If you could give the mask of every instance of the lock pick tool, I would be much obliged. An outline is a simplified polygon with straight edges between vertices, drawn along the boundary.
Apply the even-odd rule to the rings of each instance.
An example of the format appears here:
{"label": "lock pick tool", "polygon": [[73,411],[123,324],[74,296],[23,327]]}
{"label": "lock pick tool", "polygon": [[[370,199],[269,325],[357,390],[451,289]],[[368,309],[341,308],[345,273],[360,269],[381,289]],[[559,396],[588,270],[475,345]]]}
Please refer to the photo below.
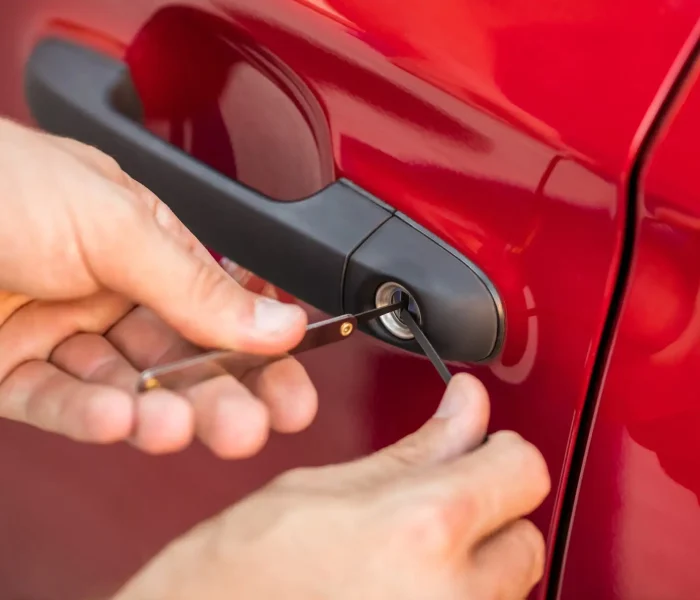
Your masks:
{"label": "lock pick tool", "polygon": [[368,310],[354,315],[350,314],[334,317],[308,325],[305,335],[298,345],[283,355],[263,356],[227,350],[214,350],[150,368],[140,373],[137,387],[140,392],[161,387],[172,389],[182,389],[226,373],[245,372],[275,361],[348,339],[357,331],[358,326],[394,311],[402,311],[402,315],[408,319],[417,341],[445,381],[449,380],[449,372],[446,367],[406,309],[407,300],[402,301],[382,307]]}

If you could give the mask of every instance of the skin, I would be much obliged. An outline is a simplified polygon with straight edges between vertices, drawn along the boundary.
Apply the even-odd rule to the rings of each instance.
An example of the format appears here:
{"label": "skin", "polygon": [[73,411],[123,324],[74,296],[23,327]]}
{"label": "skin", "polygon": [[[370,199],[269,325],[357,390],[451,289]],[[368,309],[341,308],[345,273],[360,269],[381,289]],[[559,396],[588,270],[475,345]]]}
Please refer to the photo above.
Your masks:
{"label": "skin", "polygon": [[117,595],[115,600],[182,600],[196,598],[210,600],[287,598],[294,600],[347,599],[460,600],[523,599],[542,575],[545,555],[542,535],[532,523],[522,517],[532,511],[549,491],[549,479],[543,457],[534,447],[512,432],[494,433],[482,446],[490,407],[484,386],[467,374],[453,378],[437,413],[420,430],[393,446],[353,463],[289,471],[250,497],[170,544]]}
{"label": "skin", "polygon": [[[252,294],[236,284],[157,197],[123,173],[113,160],[93,148],[0,120],[0,189],[4,218],[0,222],[0,415],[92,444],[126,441],[151,454],[182,450],[197,436],[219,456],[240,459],[260,451],[271,429],[289,433],[302,430],[313,420],[317,405],[316,392],[301,364],[290,358],[252,370],[237,367],[212,379],[175,392],[162,389],[136,393],[137,372],[152,365],[199,353],[203,347],[225,348],[261,355],[277,355],[293,347],[303,336],[307,317],[301,308]],[[318,598],[435,600],[524,598],[543,574],[545,550],[541,533],[526,517],[549,494],[550,480],[542,454],[514,432],[497,432],[483,444],[489,417],[489,400],[483,385],[468,374],[455,375],[435,415],[422,428],[393,446],[351,463],[291,471],[168,545],[118,592],[114,600]]]}
{"label": "skin", "polygon": [[0,121],[0,195],[3,199],[3,218],[0,222],[0,415],[83,441],[105,443],[125,440],[150,453],[172,452],[187,447],[195,435],[223,458],[241,458],[255,454],[265,443],[270,427],[282,432],[297,432],[311,423],[316,411],[316,392],[302,366],[291,358],[258,370],[224,375],[176,393],[162,389],[136,394],[137,372],[155,364],[199,353],[199,346],[225,348],[260,354],[280,354],[294,346],[304,334],[307,318],[302,308],[261,298],[236,284],[164,204],[142,186],[128,177],[109,156],[77,142],[32,131],[7,121]]}

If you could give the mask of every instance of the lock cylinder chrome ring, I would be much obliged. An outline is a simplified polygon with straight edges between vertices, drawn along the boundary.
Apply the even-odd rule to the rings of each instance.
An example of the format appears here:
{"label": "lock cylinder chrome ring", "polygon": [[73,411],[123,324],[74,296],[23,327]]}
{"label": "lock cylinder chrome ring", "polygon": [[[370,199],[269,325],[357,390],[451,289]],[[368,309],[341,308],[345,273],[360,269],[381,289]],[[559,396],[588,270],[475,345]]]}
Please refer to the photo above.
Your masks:
{"label": "lock cylinder chrome ring", "polygon": [[[377,289],[375,296],[375,307],[382,308],[401,301],[406,295],[408,298],[408,310],[419,325],[422,323],[420,310],[415,300],[405,287],[395,282],[386,282]],[[403,322],[399,311],[395,311],[381,316],[379,320],[388,332],[399,339],[406,340],[414,339],[414,336],[407,325]]]}

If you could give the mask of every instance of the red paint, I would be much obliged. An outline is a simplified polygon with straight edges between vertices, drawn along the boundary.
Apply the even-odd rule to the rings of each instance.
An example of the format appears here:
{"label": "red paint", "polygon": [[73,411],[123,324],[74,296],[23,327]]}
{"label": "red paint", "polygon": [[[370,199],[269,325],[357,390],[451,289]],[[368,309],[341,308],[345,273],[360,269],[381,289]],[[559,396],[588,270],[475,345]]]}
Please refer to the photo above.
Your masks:
{"label": "red paint", "polygon": [[[509,325],[503,355],[498,364],[473,368],[493,397],[493,429],[513,428],[535,443],[546,455],[555,491],[533,518],[551,541],[578,421],[618,265],[626,197],[618,192],[636,132],[700,11],[691,0],[547,1],[532,3],[445,0],[429,3],[423,1],[269,0],[188,1],[187,6],[105,0],[16,0],[3,10],[0,44],[1,112],[27,119],[21,95],[21,69],[34,40],[57,18],[120,41],[144,99],[149,127],[226,173],[283,200],[301,196],[343,175],[419,221],[479,265],[490,277],[504,300]],[[0,597],[76,598],[106,594],[170,538],[290,466],[342,460],[380,447],[415,429],[434,409],[444,388],[428,363],[362,337],[304,359],[321,393],[321,415],[308,433],[275,439],[260,457],[243,463],[222,463],[198,447],[175,457],[151,459],[123,447],[91,448],[9,424],[0,424],[0,489],[13,491],[0,495],[0,540]]]}
{"label": "red paint", "polygon": [[700,585],[697,557],[700,552],[700,411],[698,377],[700,370],[700,268],[696,259],[700,251],[700,189],[694,157],[700,132],[700,85],[696,71],[668,119],[663,132],[657,140],[640,185],[635,252],[616,337],[612,347],[587,456],[566,559],[561,597],[588,599],[696,598]]}

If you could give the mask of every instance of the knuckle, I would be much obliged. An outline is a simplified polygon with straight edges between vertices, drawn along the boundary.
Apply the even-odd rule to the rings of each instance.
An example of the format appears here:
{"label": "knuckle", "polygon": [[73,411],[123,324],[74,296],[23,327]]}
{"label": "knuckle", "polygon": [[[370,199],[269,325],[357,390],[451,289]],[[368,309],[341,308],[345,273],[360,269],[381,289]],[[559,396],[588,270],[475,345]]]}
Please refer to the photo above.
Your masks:
{"label": "knuckle", "polygon": [[377,456],[383,459],[389,472],[395,469],[391,467],[396,467],[400,469],[406,467],[413,467],[421,463],[422,455],[425,454],[424,448],[414,436],[408,436],[393,446],[386,449]]}
{"label": "knuckle", "polygon": [[302,489],[306,487],[312,482],[313,478],[314,469],[309,467],[297,467],[281,474],[274,478],[270,483],[270,487],[278,491],[285,491]]}
{"label": "knuckle", "polygon": [[134,195],[139,203],[145,207],[153,216],[158,224],[164,229],[175,234],[179,234],[184,227],[173,211],[153,192],[144,185],[125,174],[125,176],[128,180],[128,187]]}
{"label": "knuckle", "polygon": [[481,576],[477,578],[480,598],[498,599],[509,598],[525,598],[544,574],[545,562],[545,541],[539,529],[529,520],[523,519],[514,522],[488,541],[481,549],[485,554],[477,554],[477,562],[472,566],[479,571]]}
{"label": "knuckle", "polygon": [[398,526],[398,536],[402,544],[413,550],[418,551],[425,556],[434,557],[442,557],[449,554],[453,549],[456,539],[454,523],[454,511],[439,498],[431,498],[421,502],[418,506],[414,505],[402,512]]}
{"label": "knuckle", "polygon": [[119,295],[110,293],[98,293],[98,296],[91,298],[100,300],[100,305],[93,308],[87,301],[81,307],[82,309],[76,319],[77,327],[81,332],[103,334],[108,330],[131,310],[133,304],[129,299]]}
{"label": "knuckle", "polygon": [[485,495],[479,490],[471,488],[465,490],[459,497],[460,506],[459,507],[464,519],[468,522],[474,524],[479,523],[482,519],[485,511],[484,502]]}
{"label": "knuckle", "polygon": [[109,198],[109,219],[92,219],[98,222],[92,230],[95,247],[100,243],[107,244],[111,242],[117,246],[113,251],[119,254],[123,252],[124,236],[125,231],[143,233],[144,214],[135,203],[130,200],[126,193],[121,193],[117,189],[117,193]]}
{"label": "knuckle", "polygon": [[389,472],[409,469],[424,465],[433,461],[435,453],[435,441],[444,437],[446,423],[434,420],[425,424],[418,430],[379,452],[376,456],[381,456],[385,462]]}
{"label": "knuckle", "polygon": [[533,585],[540,580],[544,573],[545,563],[545,540],[539,529],[530,521],[525,518],[515,523],[513,535],[514,541],[519,547],[522,558],[523,570],[523,579],[527,585]]}
{"label": "knuckle", "polygon": [[523,472],[527,473],[534,487],[542,499],[548,495],[551,488],[551,482],[548,469],[547,464],[541,452],[532,444],[523,440],[522,447]]}
{"label": "knuckle", "polygon": [[102,173],[108,178],[117,182],[121,182],[125,175],[117,160],[93,146],[88,145],[84,146],[84,151],[88,160]]}
{"label": "knuckle", "polygon": [[235,296],[232,299],[232,292],[242,291],[236,282],[227,277],[224,271],[202,261],[198,263],[191,285],[191,293],[196,300],[205,300],[211,305],[212,310],[229,308],[232,301],[236,300]]}
{"label": "knuckle", "polygon": [[182,235],[183,226],[172,210],[149,191],[145,190],[142,195],[147,197],[145,200],[146,205],[150,207],[156,221],[164,230],[172,233],[177,236]]}
{"label": "knuckle", "polygon": [[489,442],[500,447],[505,448],[519,447],[524,441],[521,435],[514,431],[510,430],[502,430],[497,432],[496,432],[489,436]]}
{"label": "knuckle", "polygon": [[542,499],[548,494],[551,488],[551,482],[548,467],[543,455],[533,444],[527,441],[518,433],[511,431],[502,431],[493,435],[494,443],[500,445],[500,449],[509,456],[512,461],[517,462],[518,471],[526,475],[533,487]]}

